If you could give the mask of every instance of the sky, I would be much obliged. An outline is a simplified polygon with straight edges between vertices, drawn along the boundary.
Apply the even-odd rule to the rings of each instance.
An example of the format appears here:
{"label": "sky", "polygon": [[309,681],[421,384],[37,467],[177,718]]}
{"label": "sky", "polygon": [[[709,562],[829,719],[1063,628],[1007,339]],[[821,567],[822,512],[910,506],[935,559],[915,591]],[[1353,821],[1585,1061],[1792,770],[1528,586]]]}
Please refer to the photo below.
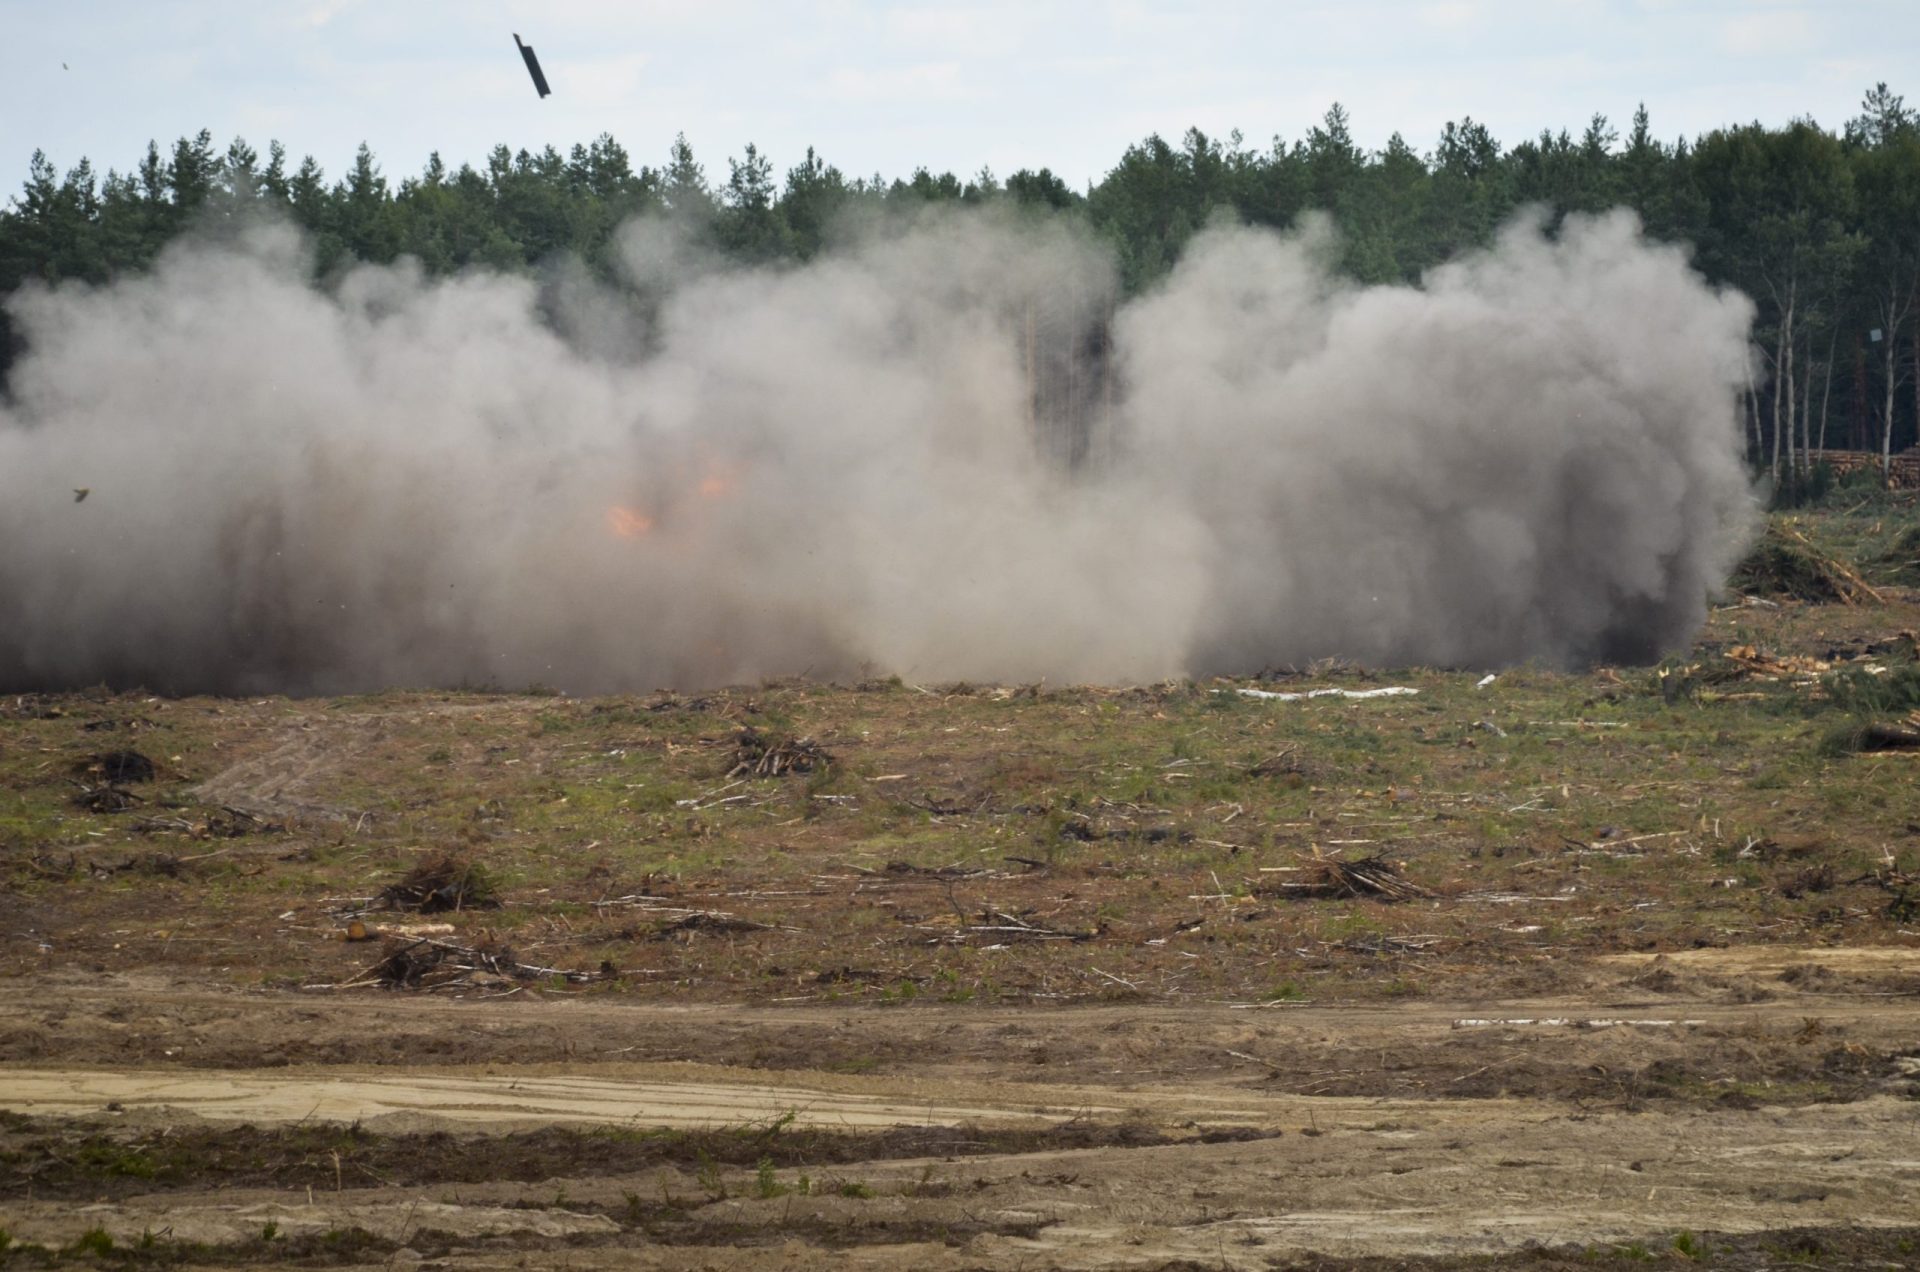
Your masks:
{"label": "sky", "polygon": [[[1239,128],[1252,148],[1298,139],[1339,100],[1361,145],[1377,150],[1396,131],[1428,153],[1446,121],[1472,115],[1506,145],[1605,113],[1620,131],[1643,100],[1661,137],[1693,136],[1721,124],[1809,117],[1839,128],[1877,80],[1920,101],[1920,23],[1914,0],[1533,0],[1226,0],[1181,5],[1160,0],[790,0],[67,0],[0,0],[0,168],[0,189],[16,189],[36,148],[64,171],[84,155],[99,169],[133,167],[146,145],[209,129],[220,147],[240,135],[262,152],[273,138],[339,176],[364,140],[392,180],[419,171],[434,150],[451,166],[481,162],[493,146],[563,149],[610,132],[639,164],[663,165],[675,133],[684,133],[715,185],[749,142],[784,172],[811,146],[850,176],[908,177],[918,165],[961,175],[1049,167],[1079,189],[1105,175],[1128,145],[1156,132],[1175,139],[1193,125],[1219,137]],[[538,99],[512,43],[515,33],[536,48],[554,95]]]}

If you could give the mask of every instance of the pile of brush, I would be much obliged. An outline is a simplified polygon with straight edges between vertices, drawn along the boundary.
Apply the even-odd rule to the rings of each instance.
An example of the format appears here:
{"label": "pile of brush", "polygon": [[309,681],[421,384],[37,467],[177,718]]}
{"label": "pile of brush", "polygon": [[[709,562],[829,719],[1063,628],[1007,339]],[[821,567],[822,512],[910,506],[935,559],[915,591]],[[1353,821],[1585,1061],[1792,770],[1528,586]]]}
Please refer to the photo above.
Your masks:
{"label": "pile of brush", "polygon": [[583,984],[612,974],[605,966],[600,973],[541,966],[521,962],[509,946],[486,939],[471,947],[429,938],[390,942],[381,960],[352,980],[336,987],[342,989],[376,986],[392,989],[432,990],[507,987],[539,981],[563,981],[568,984]]}
{"label": "pile of brush", "polygon": [[824,748],[810,738],[773,739],[751,727],[740,729],[735,739],[734,762],[726,774],[727,778],[777,777],[792,773],[803,774],[826,768],[831,764],[831,758]]}
{"label": "pile of brush", "polygon": [[153,782],[157,775],[157,768],[152,760],[139,752],[131,750],[116,750],[88,756],[74,763],[73,770],[78,777],[102,780],[110,784]]}
{"label": "pile of brush", "polygon": [[401,879],[382,890],[374,900],[374,906],[426,914],[477,909],[499,908],[501,902],[489,874],[475,861],[441,853],[422,860]]}
{"label": "pile of brush", "polygon": [[1319,856],[1317,850],[1302,879],[1276,884],[1272,890],[1279,895],[1297,899],[1371,899],[1389,901],[1407,901],[1433,896],[1429,890],[1405,878],[1400,865],[1379,854],[1350,860]]}
{"label": "pile of brush", "polygon": [[77,792],[72,803],[86,811],[98,813],[121,812],[145,801],[142,797],[126,788],[126,784],[153,782],[158,771],[152,760],[136,751],[120,750],[91,755],[73,762],[71,767]]}
{"label": "pile of brush", "polygon": [[1879,562],[1897,582],[1910,586],[1920,586],[1920,524],[1906,528],[1880,555]]}
{"label": "pile of brush", "polygon": [[1799,531],[1777,523],[1771,526],[1736,569],[1729,586],[1748,594],[1785,597],[1811,603],[1839,603],[1844,605],[1881,604],[1885,598],[1847,564],[1819,550]]}

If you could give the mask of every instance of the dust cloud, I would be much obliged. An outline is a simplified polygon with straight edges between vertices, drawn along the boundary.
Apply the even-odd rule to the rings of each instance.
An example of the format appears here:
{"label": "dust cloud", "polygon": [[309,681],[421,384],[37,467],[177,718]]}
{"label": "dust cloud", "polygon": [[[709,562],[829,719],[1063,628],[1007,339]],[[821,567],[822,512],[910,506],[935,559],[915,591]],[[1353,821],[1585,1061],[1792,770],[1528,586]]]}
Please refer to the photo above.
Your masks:
{"label": "dust cloud", "polygon": [[8,302],[27,343],[0,409],[0,689],[143,685],[159,692],[332,693],[390,686],[557,687],[574,693],[893,673],[918,681],[1140,682],[1345,657],[1372,663],[1479,667],[1647,660],[1686,644],[1753,526],[1755,506],[1740,458],[1735,388],[1745,381],[1750,303],[1706,285],[1678,248],[1647,243],[1628,213],[1568,220],[1552,237],[1533,219],[1410,287],[1362,287],[1338,278],[1324,223],[1281,234],[1221,226],[1201,234],[1162,286],[1122,302],[1106,251],[1070,227],[983,212],[875,223],[807,266],[748,270],[701,255],[660,221],[625,228],[619,288],[562,264],[537,279],[477,272],[436,281],[409,265],[359,268],[316,288],[299,235],[273,224],[176,242],[147,274],[106,285],[24,289]]}

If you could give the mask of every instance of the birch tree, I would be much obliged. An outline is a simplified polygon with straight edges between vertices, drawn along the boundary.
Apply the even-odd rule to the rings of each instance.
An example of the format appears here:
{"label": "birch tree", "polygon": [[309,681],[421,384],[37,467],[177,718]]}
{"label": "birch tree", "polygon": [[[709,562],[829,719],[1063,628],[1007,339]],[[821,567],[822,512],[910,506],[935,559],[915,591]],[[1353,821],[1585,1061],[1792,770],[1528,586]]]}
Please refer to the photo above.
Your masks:
{"label": "birch tree", "polygon": [[[1882,476],[1890,475],[1898,389],[1914,368],[1903,368],[1903,337],[1920,301],[1920,124],[1899,96],[1889,93],[1884,82],[1866,96],[1862,114],[1847,125],[1847,141],[1854,149],[1853,162],[1867,247],[1862,255],[1861,288],[1871,299],[1871,314],[1878,341],[1871,346],[1883,365],[1882,397],[1877,407]],[[1920,417],[1920,382],[1916,382],[1916,414]],[[1915,362],[1920,362],[1920,343],[1916,344]]]}

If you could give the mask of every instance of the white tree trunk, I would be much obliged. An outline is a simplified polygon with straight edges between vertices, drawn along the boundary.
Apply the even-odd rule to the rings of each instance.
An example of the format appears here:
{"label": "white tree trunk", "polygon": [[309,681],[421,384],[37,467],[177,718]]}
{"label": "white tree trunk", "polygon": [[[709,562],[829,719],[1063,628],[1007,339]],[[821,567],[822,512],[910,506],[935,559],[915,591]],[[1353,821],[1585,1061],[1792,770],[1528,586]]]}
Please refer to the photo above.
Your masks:
{"label": "white tree trunk", "polygon": [[1883,335],[1886,349],[1885,396],[1883,407],[1881,454],[1883,482],[1891,479],[1891,444],[1895,401],[1897,389],[1898,337],[1893,325],[1897,311],[1890,295],[1886,313],[1888,326]]}
{"label": "white tree trunk", "polygon": [[[1882,414],[1881,458],[1883,479],[1891,480],[1891,444],[1899,379],[1899,334],[1913,307],[1916,294],[1920,294],[1920,284],[1910,284],[1903,298],[1898,281],[1889,280],[1881,314],[1884,325],[1883,336],[1885,347],[1885,387]],[[1920,328],[1915,328],[1916,370],[1920,372]],[[1916,375],[1916,411],[1920,413],[1920,375]]]}
{"label": "white tree trunk", "polygon": [[1774,363],[1774,391],[1772,395],[1771,454],[1769,465],[1770,474],[1776,484],[1780,474],[1782,410],[1782,363],[1781,356],[1785,339],[1785,323],[1783,319],[1781,333],[1777,336]]}
{"label": "white tree trunk", "polygon": [[1830,341],[1829,355],[1824,367],[1822,402],[1818,440],[1818,449],[1823,455],[1827,448],[1828,430],[1828,414],[1830,401],[1833,365],[1836,348],[1839,324],[1836,322]]}
{"label": "white tree trunk", "polygon": [[1752,352],[1750,348],[1746,368],[1746,385],[1743,404],[1743,412],[1748,433],[1748,455],[1750,463],[1757,466],[1764,453],[1764,445],[1759,416],[1759,406],[1752,373]]}
{"label": "white tree trunk", "polygon": [[1795,475],[1798,471],[1795,449],[1795,373],[1797,358],[1797,334],[1794,329],[1795,289],[1790,287],[1788,308],[1785,317],[1783,385],[1786,456],[1789,475]]}
{"label": "white tree trunk", "polygon": [[1813,464],[1811,426],[1811,414],[1812,388],[1814,377],[1812,355],[1812,338],[1810,332],[1808,355],[1801,390],[1800,427],[1800,452],[1803,474],[1810,476]]}

